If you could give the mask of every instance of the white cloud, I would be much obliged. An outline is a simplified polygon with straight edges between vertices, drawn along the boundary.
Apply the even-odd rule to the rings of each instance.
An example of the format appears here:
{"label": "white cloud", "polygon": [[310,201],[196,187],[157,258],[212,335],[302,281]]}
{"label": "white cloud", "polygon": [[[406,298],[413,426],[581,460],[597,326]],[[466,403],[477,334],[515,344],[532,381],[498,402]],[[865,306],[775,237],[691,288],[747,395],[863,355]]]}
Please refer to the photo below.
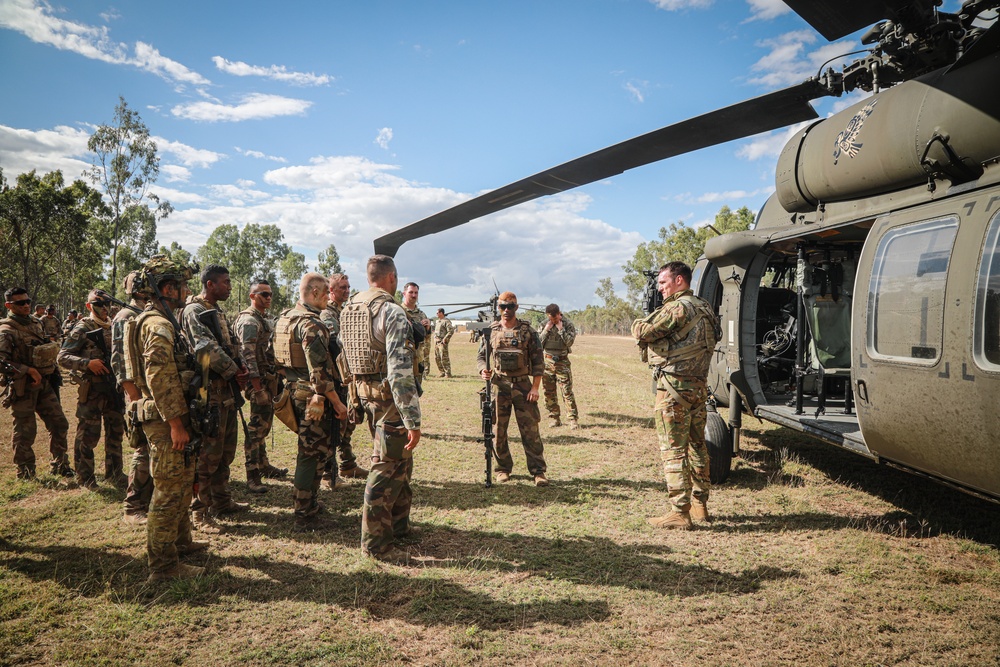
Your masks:
{"label": "white cloud", "polygon": [[209,187],[210,192],[213,198],[227,200],[230,205],[235,206],[245,206],[248,202],[265,200],[270,198],[270,194],[260,190],[256,190],[246,185],[244,180],[243,184],[239,182],[235,185],[223,184],[213,185]]}
{"label": "white cloud", "polygon": [[236,76],[255,76],[302,86],[313,86],[326,85],[335,79],[329,75],[289,71],[285,66],[273,65],[266,67],[252,65],[239,61],[230,61],[220,56],[215,56],[211,59],[220,71]]}
{"label": "white cloud", "polygon": [[772,186],[767,186],[753,190],[733,190],[721,192],[706,192],[696,197],[689,193],[683,193],[672,198],[675,200],[685,204],[729,202],[769,196],[776,189]]}
{"label": "white cloud", "polygon": [[293,115],[302,115],[313,105],[310,101],[265,94],[249,94],[239,104],[233,105],[204,101],[178,105],[170,109],[173,115],[184,119],[212,122],[225,121],[235,122]]}
{"label": "white cloud", "polygon": [[791,11],[790,7],[781,0],[747,0],[752,12],[751,16],[749,20],[770,20]]}
{"label": "white cloud", "polygon": [[809,30],[800,30],[782,34],[776,37],[758,42],[758,46],[769,49],[768,53],[751,66],[751,71],[757,73],[749,79],[750,83],[773,88],[797,84],[818,73],[820,67],[829,61],[829,65],[835,65],[841,55],[856,50],[857,46],[853,42],[843,41],[825,44],[813,51],[807,51],[807,45],[813,44],[817,39],[816,34]]}
{"label": "white cloud", "polygon": [[801,131],[813,121],[805,121],[780,130],[758,135],[739,147],[736,152],[737,156],[752,161],[764,158],[777,158],[785,145],[790,139]]}
{"label": "white cloud", "polygon": [[687,9],[705,9],[709,7],[713,4],[714,0],[650,0],[656,7],[669,11],[675,11]]}
{"label": "white cloud", "polygon": [[153,137],[158,152],[164,155],[173,155],[180,163],[186,167],[208,168],[226,157],[223,154],[208,150],[195,148],[179,142],[171,141],[161,137]]}
{"label": "white cloud", "polygon": [[51,6],[39,0],[6,0],[0,4],[0,26],[22,33],[33,41],[78,54],[88,58],[112,64],[127,65],[148,71],[169,80],[197,85],[209,85],[208,80],[177,62],[163,56],[153,47],[142,42],[136,43],[131,54],[127,44],[111,40],[109,29],[66,20],[53,16]]}
{"label": "white cloud", "polygon": [[623,86],[633,100],[640,103],[644,102],[644,94],[642,89],[634,82],[626,82]]}
{"label": "white cloud", "polygon": [[283,157],[268,155],[260,151],[252,150],[244,150],[239,147],[235,147],[236,152],[247,157],[258,159],[264,159],[280,163],[287,163],[287,159]]}
{"label": "white cloud", "polygon": [[191,174],[191,170],[185,167],[167,164],[167,165],[160,165],[160,175],[167,183],[178,182],[185,182],[189,181]]}
{"label": "white cloud", "polygon": [[392,128],[385,127],[380,129],[374,142],[382,148],[388,151],[389,144],[393,137],[393,132]]}
{"label": "white cloud", "polygon": [[40,174],[61,170],[66,180],[70,182],[80,177],[91,165],[87,144],[90,134],[84,130],[65,126],[58,126],[51,130],[29,130],[0,125],[0,165],[3,169],[4,176],[9,182],[13,182],[19,174],[34,170]]}

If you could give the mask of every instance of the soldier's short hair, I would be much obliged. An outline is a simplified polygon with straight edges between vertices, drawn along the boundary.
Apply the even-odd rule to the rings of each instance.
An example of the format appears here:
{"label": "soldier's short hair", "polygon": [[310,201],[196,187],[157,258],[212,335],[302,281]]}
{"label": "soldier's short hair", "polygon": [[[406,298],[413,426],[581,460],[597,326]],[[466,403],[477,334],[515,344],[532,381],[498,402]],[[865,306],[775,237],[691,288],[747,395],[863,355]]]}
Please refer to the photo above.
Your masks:
{"label": "soldier's short hair", "polygon": [[436,313],[445,314],[445,312],[444,308],[438,308]]}
{"label": "soldier's short hair", "polygon": [[250,293],[254,293],[255,289],[261,285],[271,286],[268,280],[262,278],[258,278],[254,279],[250,282]]}
{"label": "soldier's short hair", "polygon": [[56,309],[56,308],[54,304],[50,304],[46,307],[46,311],[49,312],[50,311],[54,312]]}
{"label": "soldier's short hair", "polygon": [[414,282],[408,282],[403,286],[402,291],[404,291],[411,287],[414,287],[418,289],[420,288],[418,284]]}
{"label": "soldier's short hair", "polygon": [[506,291],[498,295],[498,302],[517,302],[517,297],[512,291]]}
{"label": "soldier's short hair", "polygon": [[692,270],[686,263],[679,261],[673,261],[665,264],[660,267],[658,274],[667,271],[674,276],[681,276],[686,282],[690,284],[692,277]]}
{"label": "soldier's short hair", "polygon": [[387,276],[393,274],[397,274],[396,267],[393,258],[387,255],[374,255],[368,259],[366,270],[367,276],[369,283],[374,283],[381,280]]}
{"label": "soldier's short hair", "polygon": [[558,315],[560,313],[560,309],[558,305],[554,303],[550,303],[550,304],[546,306],[545,311],[546,314],[552,316]]}
{"label": "soldier's short hair", "polygon": [[68,316],[74,316],[78,315],[78,311],[75,309],[73,309],[68,312]]}
{"label": "soldier's short hair", "polygon": [[28,294],[28,292],[25,288],[21,287],[12,287],[5,291],[4,295],[5,299],[5,302],[9,303],[13,301],[13,297],[24,294]]}
{"label": "soldier's short hair", "polygon": [[230,273],[227,267],[215,264],[211,264],[206,266],[201,275],[200,279],[203,286],[207,284],[208,281],[217,282],[219,278]]}
{"label": "soldier's short hair", "polygon": [[309,290],[314,287],[319,289],[322,291],[326,291],[327,283],[326,277],[319,273],[313,272],[305,273],[300,282],[300,288],[299,286],[300,297],[304,300]]}
{"label": "soldier's short hair", "polygon": [[329,277],[328,282],[328,287],[331,288],[337,284],[342,280],[349,280],[347,273],[334,273]]}

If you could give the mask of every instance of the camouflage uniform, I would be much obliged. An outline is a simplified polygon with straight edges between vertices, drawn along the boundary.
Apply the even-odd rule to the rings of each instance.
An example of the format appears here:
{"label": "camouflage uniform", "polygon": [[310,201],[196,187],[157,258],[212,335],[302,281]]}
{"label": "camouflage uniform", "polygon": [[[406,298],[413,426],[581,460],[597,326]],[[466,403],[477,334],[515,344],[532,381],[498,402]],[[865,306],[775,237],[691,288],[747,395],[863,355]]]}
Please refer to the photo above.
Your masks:
{"label": "camouflage uniform", "polygon": [[142,427],[149,444],[154,487],[148,511],[147,534],[147,552],[151,574],[168,573],[178,567],[178,549],[192,544],[192,528],[189,511],[195,473],[194,460],[186,465],[184,452],[173,449],[169,420],[180,417],[188,425],[188,409],[184,389],[187,385],[186,376],[192,373],[186,367],[185,354],[176,347],[181,345],[180,336],[162,312],[151,303],[137,319],[133,336],[126,340],[125,356],[131,358],[136,371],[134,380],[141,394],[137,412],[142,422]]}
{"label": "camouflage uniform", "polygon": [[[356,455],[350,441],[357,425],[346,419],[340,421],[340,435],[337,447],[339,458],[339,469],[341,473],[353,470],[358,467]],[[353,387],[353,379],[342,352],[334,361],[333,370],[337,392],[344,404],[350,409],[357,398],[356,391],[352,391]],[[321,315],[322,322],[327,325],[330,334],[331,340],[340,336],[340,317],[342,306],[331,300]],[[337,346],[342,350],[342,342]],[[331,470],[330,478],[334,477]],[[331,456],[331,466],[334,461]]]}
{"label": "camouflage uniform", "polygon": [[245,394],[250,407],[249,434],[244,443],[246,471],[249,479],[256,473],[261,474],[269,465],[266,448],[266,439],[272,428],[274,413],[272,400],[277,395],[277,371],[273,348],[273,327],[263,313],[252,306],[240,312],[234,324],[234,334],[239,346],[239,352],[245,361],[250,378],[259,378],[262,389],[270,395],[264,404],[259,404],[251,382],[247,384]]}
{"label": "camouflage uniform", "polygon": [[[224,351],[209,329],[197,319],[197,315],[214,308],[201,295],[191,297],[182,312],[181,324],[196,357],[208,356],[210,372],[209,393],[209,410],[218,409],[219,427],[217,436],[203,438],[197,466],[197,497],[193,499],[192,510],[199,512],[209,511],[214,514],[225,511],[231,506],[232,497],[229,485],[231,464],[234,460],[238,442],[237,416],[233,394],[229,382],[238,372],[238,366]],[[220,327],[227,346],[232,349],[232,334],[224,314],[220,308],[218,314]]]}
{"label": "camouflage uniform", "polygon": [[[122,479],[122,442],[124,434],[124,401],[114,375],[110,373],[112,339],[111,322],[101,323],[92,315],[79,321],[64,341],[58,355],[58,362],[60,366],[70,371],[79,385],[78,402],[76,414],[78,422],[74,448],[74,464],[78,481],[85,486],[96,484],[93,452],[101,437],[102,423],[104,427],[105,479],[117,482]],[[87,364],[94,359],[102,361],[109,370],[108,374],[98,375],[91,372]],[[108,351],[107,356],[86,334],[99,330],[104,339],[104,349]]]}
{"label": "camouflage uniform", "polygon": [[75,325],[79,322],[79,318],[74,319],[70,320],[68,317],[61,326],[61,336],[64,338],[69,335]]}
{"label": "camouflage uniform", "polygon": [[709,305],[689,289],[673,294],[665,300],[661,307],[645,318],[633,322],[632,333],[646,353],[656,380],[656,398],[653,411],[668,490],[669,501],[676,512],[687,512],[690,508],[692,494],[699,503],[706,503],[710,494],[709,458],[704,435],[706,422],[707,376],[716,338],[715,329],[717,320]]}
{"label": "camouflage uniform", "polygon": [[[124,503],[124,511],[126,515],[146,514],[153,491],[153,479],[150,472],[150,458],[148,442],[144,433],[138,413],[139,402],[132,402],[125,395],[125,436],[133,454],[128,475],[128,482]],[[143,304],[133,299],[128,307],[122,308],[112,320],[111,368],[119,385],[134,380],[125,362],[123,341],[127,322],[135,319],[138,314],[142,312]]]}
{"label": "camouflage uniform", "polygon": [[293,508],[300,525],[308,523],[320,510],[317,498],[325,463],[332,456],[329,405],[325,408],[323,416],[318,420],[306,419],[306,407],[311,398],[334,390],[333,367],[329,352],[329,331],[321,320],[319,309],[300,302],[294,307],[283,312],[276,327],[275,340],[275,356],[290,392],[298,427],[298,448],[294,478]]}
{"label": "camouflage uniform", "polygon": [[413,467],[412,451],[405,449],[408,439],[407,431],[420,429],[421,414],[416,384],[412,330],[405,312],[385,290],[373,287],[355,295],[344,308],[341,322],[345,353],[363,405],[375,432],[372,466],[366,483],[362,521],[362,551],[376,557],[391,550],[395,539],[409,533],[412,495],[410,484]]}
{"label": "camouflage uniform", "polygon": [[[33,447],[37,427],[35,413],[41,418],[50,436],[49,445],[52,472],[58,474],[72,474],[66,455],[68,423],[49,377],[56,369],[57,344],[47,342],[37,320],[31,316],[12,315],[0,321],[0,358],[12,364],[16,370],[15,376],[3,379],[7,384],[2,406],[11,408],[13,417],[12,444],[18,477],[27,478],[35,476],[35,458]],[[32,388],[28,369],[33,363],[33,356],[36,370],[43,376],[40,385]]]}
{"label": "camouflage uniform", "polygon": [[[513,462],[508,443],[508,426],[512,410],[515,416],[526,456],[528,470],[533,476],[544,475],[546,468],[543,446],[538,427],[540,413],[537,402],[528,402],[527,397],[532,388],[532,378],[543,375],[544,365],[542,348],[537,334],[528,322],[517,319],[515,326],[510,329],[504,328],[501,322],[494,322],[489,329],[491,349],[490,368],[494,370],[493,383],[497,388],[496,405],[496,434],[495,445],[496,471],[510,474],[513,468]],[[478,367],[480,372],[487,368],[485,341],[481,344],[478,356]]]}
{"label": "camouflage uniform", "polygon": [[[429,374],[430,362],[432,351],[432,340],[431,332],[427,331],[424,339],[418,348],[415,349],[415,366],[419,368],[421,381],[426,380]],[[419,308],[409,309],[402,305],[408,319],[412,322],[420,322],[431,319]]]}
{"label": "camouflage uniform", "polygon": [[448,348],[455,329],[451,321],[447,318],[438,318],[434,320],[434,327],[435,359],[436,365],[442,377],[451,377],[451,369],[449,352]]}
{"label": "camouflage uniform", "polygon": [[62,329],[60,321],[52,315],[46,314],[41,320],[44,335],[51,341],[58,342],[62,336]]}
{"label": "camouflage uniform", "polygon": [[560,408],[558,400],[557,384],[562,389],[563,397],[567,404],[567,417],[572,424],[578,420],[578,411],[573,390],[573,380],[569,355],[577,332],[572,322],[563,317],[561,331],[554,325],[545,331],[546,320],[539,328],[540,341],[544,352],[545,366],[543,377],[543,384],[546,410],[550,419],[558,422],[560,415]]}

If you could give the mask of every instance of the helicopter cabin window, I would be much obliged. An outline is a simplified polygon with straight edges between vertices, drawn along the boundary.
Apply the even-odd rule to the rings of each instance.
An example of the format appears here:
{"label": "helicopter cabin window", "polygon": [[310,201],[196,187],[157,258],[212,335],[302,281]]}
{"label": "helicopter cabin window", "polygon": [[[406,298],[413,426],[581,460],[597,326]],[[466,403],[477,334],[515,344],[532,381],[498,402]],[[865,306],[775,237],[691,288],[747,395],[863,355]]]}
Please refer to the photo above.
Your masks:
{"label": "helicopter cabin window", "polygon": [[987,370],[1000,371],[1000,212],[993,217],[988,229],[979,271],[976,297],[975,316],[974,355],[977,366]]}
{"label": "helicopter cabin window", "polygon": [[958,219],[952,217],[903,226],[889,231],[880,241],[876,252],[869,290],[867,344],[869,355],[875,358],[889,359],[933,365],[940,357],[942,344],[946,281],[950,258],[958,226]]}

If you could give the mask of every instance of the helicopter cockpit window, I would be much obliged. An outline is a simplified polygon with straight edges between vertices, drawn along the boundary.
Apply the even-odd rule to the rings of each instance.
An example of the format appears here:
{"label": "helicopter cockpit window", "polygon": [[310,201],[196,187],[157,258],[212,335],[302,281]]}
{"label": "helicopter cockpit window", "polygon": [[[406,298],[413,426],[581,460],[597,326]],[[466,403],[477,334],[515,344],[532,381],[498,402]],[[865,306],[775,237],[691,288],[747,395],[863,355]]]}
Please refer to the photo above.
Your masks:
{"label": "helicopter cockpit window", "polygon": [[987,370],[1000,371],[1000,212],[993,217],[989,226],[980,265],[976,295],[975,318],[974,357],[978,366]]}
{"label": "helicopter cockpit window", "polygon": [[941,355],[947,271],[958,226],[957,218],[946,218],[906,226],[891,230],[880,241],[876,253],[869,291],[867,344],[869,354],[874,358],[891,359],[911,362],[933,364]]}

